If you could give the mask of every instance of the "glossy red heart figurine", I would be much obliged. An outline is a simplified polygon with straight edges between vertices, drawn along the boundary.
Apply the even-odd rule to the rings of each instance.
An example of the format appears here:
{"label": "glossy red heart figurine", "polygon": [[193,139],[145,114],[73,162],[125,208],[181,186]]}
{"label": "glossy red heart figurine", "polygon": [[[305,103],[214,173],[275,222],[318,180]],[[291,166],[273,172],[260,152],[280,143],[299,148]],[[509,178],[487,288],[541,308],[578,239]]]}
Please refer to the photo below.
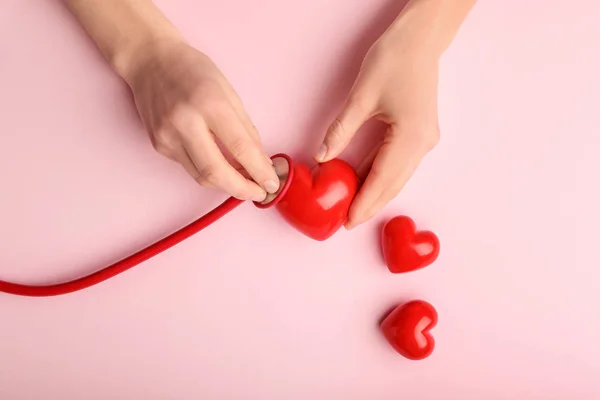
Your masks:
{"label": "glossy red heart figurine", "polygon": [[327,162],[315,165],[311,170],[303,163],[294,163],[289,186],[276,207],[285,220],[305,235],[319,241],[325,240],[331,236],[347,221],[349,209],[358,189],[358,178],[353,168],[343,160],[334,159]]}
{"label": "glossy red heart figurine", "polygon": [[398,216],[389,220],[383,227],[381,236],[383,256],[388,269],[393,273],[402,273],[412,271],[423,268],[433,263],[437,258],[439,254],[440,244],[438,238],[433,232],[427,231],[417,231],[416,226],[412,219],[406,216]]}
{"label": "glossy red heart figurine", "polygon": [[397,307],[387,316],[381,324],[380,328],[384,336],[393,348],[401,355],[411,360],[421,360],[430,356],[433,351],[435,346],[435,342],[429,331],[438,323],[438,314],[434,307],[430,304],[422,300],[414,300]]}

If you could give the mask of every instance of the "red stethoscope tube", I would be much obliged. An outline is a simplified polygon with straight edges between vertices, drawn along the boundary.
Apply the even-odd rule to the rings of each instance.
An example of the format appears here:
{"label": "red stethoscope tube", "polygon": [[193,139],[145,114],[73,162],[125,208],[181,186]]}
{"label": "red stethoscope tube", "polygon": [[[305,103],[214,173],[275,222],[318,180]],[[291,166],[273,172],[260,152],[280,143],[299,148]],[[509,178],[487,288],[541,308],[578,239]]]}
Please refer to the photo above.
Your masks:
{"label": "red stethoscope tube", "polygon": [[[186,226],[164,238],[137,252],[117,262],[91,274],[74,280],[56,284],[39,286],[14,283],[0,280],[0,292],[15,295],[34,297],[45,297],[62,295],[82,290],[98,284],[126,271],[139,264],[165,251],[209,226],[244,202],[241,200],[230,197],[214,209],[199,218]],[[285,194],[293,178],[292,162],[289,156],[282,154],[278,154],[272,157],[273,160],[282,160],[286,162],[288,170],[277,195],[271,201],[260,203],[254,203],[257,208],[269,208],[277,204]]]}

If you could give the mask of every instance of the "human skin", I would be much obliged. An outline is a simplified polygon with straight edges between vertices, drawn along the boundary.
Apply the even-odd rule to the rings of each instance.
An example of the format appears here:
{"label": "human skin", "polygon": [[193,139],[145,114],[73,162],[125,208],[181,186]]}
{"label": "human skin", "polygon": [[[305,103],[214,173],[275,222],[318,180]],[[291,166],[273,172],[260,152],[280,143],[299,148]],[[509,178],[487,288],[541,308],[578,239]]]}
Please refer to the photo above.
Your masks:
{"label": "human skin", "polygon": [[150,0],[65,0],[66,4],[96,44],[106,59],[131,88],[137,108],[154,147],[161,154],[181,164],[190,175],[202,186],[220,188],[238,199],[263,201],[268,193],[276,193],[280,183],[270,159],[262,148],[259,136],[238,95],[208,56],[189,45],[179,32]]}
{"label": "human skin", "polygon": [[440,57],[450,45],[462,23],[477,0],[411,0],[380,38],[373,44],[363,61],[360,71],[341,112],[328,129],[323,142],[315,156],[316,160],[322,162],[337,157],[350,142],[359,128],[368,120],[374,118],[385,123],[387,127],[383,139],[363,161],[356,170],[364,183],[352,204],[346,228],[350,229],[370,219],[398,194],[414,172],[425,155],[437,145],[440,135],[438,120],[438,69]]}
{"label": "human skin", "polygon": [[[218,188],[239,199],[262,201],[268,193],[275,193],[280,183],[268,156],[262,148],[259,135],[236,92],[207,55],[189,45],[181,34],[150,0],[63,0],[115,71],[130,87],[140,116],[155,150],[178,163],[202,186]],[[342,111],[327,130],[322,145],[315,155],[316,160],[322,162],[339,156],[358,130],[368,119],[375,118],[389,125],[383,140],[356,170],[364,181],[351,207],[346,228],[350,229],[370,219],[398,194],[424,157],[438,143],[437,91],[439,59],[451,43],[462,22],[474,4],[476,0],[410,0],[395,20],[369,50]]]}

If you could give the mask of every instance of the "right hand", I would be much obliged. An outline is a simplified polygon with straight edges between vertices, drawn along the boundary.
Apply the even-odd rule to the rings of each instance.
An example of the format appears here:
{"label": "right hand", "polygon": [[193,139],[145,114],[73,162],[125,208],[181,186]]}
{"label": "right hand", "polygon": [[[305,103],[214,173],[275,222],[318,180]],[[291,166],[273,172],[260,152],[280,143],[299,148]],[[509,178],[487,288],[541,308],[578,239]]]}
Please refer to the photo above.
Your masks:
{"label": "right hand", "polygon": [[[137,108],[155,149],[163,155],[181,164],[190,175],[202,186],[221,189],[240,200],[262,201],[268,193],[275,193],[279,187],[279,180],[270,159],[263,151],[258,133],[246,112],[239,97],[213,62],[204,54],[183,42],[177,41],[167,41],[153,44],[151,49],[145,49],[143,60],[124,77],[132,90]],[[217,138],[228,154],[221,152]]]}

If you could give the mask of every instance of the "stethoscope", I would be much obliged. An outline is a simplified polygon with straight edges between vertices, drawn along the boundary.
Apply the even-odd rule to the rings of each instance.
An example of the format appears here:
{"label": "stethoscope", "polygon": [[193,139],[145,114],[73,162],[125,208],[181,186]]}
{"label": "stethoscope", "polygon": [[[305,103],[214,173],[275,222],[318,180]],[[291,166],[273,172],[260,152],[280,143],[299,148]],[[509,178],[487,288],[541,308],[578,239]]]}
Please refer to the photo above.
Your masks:
{"label": "stethoscope", "polygon": [[[95,272],[77,279],[60,283],[48,285],[29,285],[10,282],[0,280],[0,292],[15,295],[34,297],[45,297],[62,295],[82,290],[98,284],[114,277],[165,251],[209,226],[245,202],[231,196],[212,210],[175,232],[137,252],[115,263]],[[292,159],[288,155],[280,153],[271,157],[275,169],[280,180],[280,186],[277,193],[270,194],[261,202],[252,202],[259,210],[273,207],[284,198],[293,179],[294,171]]]}

